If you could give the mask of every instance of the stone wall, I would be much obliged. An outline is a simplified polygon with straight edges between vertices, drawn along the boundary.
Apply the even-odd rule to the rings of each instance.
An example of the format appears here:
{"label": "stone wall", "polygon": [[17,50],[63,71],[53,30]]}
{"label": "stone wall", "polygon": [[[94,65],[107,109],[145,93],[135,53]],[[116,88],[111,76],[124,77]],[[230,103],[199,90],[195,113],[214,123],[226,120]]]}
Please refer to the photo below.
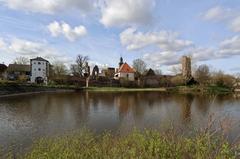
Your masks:
{"label": "stone wall", "polygon": [[185,80],[188,80],[192,78],[191,65],[191,58],[186,56],[183,56],[182,59],[182,74]]}

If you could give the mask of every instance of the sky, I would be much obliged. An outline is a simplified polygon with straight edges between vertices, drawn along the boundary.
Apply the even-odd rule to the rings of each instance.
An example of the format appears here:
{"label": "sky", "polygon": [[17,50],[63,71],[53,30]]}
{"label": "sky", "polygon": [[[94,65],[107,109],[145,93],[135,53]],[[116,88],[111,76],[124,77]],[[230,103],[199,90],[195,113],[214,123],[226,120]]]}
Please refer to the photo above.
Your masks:
{"label": "sky", "polygon": [[227,73],[235,74],[240,72],[240,0],[203,0],[199,1],[187,0],[82,0],[0,0],[0,63],[10,64],[17,57],[21,56],[29,58],[40,56],[47,59],[52,63],[60,61],[69,66],[74,63],[75,59],[78,54],[89,56],[91,65],[97,65],[100,67],[117,67],[121,55],[127,63],[132,64],[132,61],[139,58],[145,61],[149,68],[160,69],[163,73],[168,74],[172,73],[172,68],[179,65],[181,56],[187,55],[192,57],[194,65],[206,64],[215,70],[221,70]]}

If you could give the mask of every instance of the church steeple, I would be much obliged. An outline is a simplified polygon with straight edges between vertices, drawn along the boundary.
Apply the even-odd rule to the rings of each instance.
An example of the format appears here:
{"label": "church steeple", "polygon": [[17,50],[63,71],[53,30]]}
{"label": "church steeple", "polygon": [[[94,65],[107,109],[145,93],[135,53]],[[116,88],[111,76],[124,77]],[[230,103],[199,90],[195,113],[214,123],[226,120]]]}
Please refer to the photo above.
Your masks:
{"label": "church steeple", "polygon": [[119,69],[124,63],[123,62],[123,58],[121,56],[119,64]]}

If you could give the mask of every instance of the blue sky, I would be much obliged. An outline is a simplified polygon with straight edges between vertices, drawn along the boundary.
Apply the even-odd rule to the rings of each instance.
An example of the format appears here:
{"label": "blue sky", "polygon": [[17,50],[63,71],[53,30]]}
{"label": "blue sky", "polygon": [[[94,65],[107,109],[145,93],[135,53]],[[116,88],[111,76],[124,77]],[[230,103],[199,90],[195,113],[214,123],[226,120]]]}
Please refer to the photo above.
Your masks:
{"label": "blue sky", "polygon": [[220,69],[226,72],[234,74],[240,71],[240,66],[239,62],[240,58],[240,0],[203,0],[199,1],[185,0],[86,0],[0,0],[0,61],[9,64],[18,56],[24,56],[28,58],[39,56],[45,57],[52,62],[58,61],[62,61],[67,65],[73,63],[77,54],[88,55],[92,65],[97,64],[100,66],[117,66],[120,56],[123,56],[124,60],[131,64],[134,59],[140,58],[147,62],[148,66],[156,69],[160,69],[165,73],[171,73],[171,69],[179,64],[181,55],[191,55],[194,61],[194,65],[205,64],[209,65],[214,69]]}

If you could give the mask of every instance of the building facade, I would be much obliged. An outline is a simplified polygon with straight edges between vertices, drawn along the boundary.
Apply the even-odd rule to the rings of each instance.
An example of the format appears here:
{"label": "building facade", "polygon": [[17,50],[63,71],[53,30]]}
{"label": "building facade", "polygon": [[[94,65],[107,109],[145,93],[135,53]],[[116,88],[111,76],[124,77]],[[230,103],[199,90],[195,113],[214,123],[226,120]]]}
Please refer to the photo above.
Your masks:
{"label": "building facade", "polygon": [[[120,64],[124,61],[122,59],[121,57],[119,65],[120,67],[114,77],[114,79],[118,80],[122,78],[126,79],[130,81],[134,81],[135,79],[135,70],[132,68],[126,63]],[[120,65],[121,64],[121,67]]]}
{"label": "building facade", "polygon": [[50,63],[46,60],[40,57],[36,57],[38,58],[32,59],[30,60],[31,74],[31,83],[45,83],[47,84],[49,76],[49,73]]}
{"label": "building facade", "polygon": [[9,64],[8,68],[7,69],[7,79],[10,80],[15,80],[28,81],[30,80],[30,76],[31,72],[30,69],[30,65],[16,64]]}

